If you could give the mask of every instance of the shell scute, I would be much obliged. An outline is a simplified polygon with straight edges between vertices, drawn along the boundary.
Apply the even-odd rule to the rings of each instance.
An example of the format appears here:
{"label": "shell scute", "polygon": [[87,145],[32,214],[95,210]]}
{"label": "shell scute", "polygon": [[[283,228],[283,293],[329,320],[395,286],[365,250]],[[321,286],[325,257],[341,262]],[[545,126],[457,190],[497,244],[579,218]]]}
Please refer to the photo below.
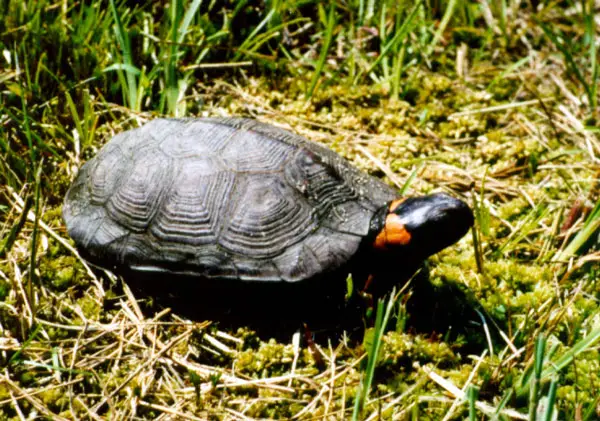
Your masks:
{"label": "shell scute", "polygon": [[315,276],[326,271],[335,270],[346,264],[359,248],[362,238],[357,236],[331,230],[325,227],[321,227],[302,242],[286,249],[284,253],[273,258],[273,263],[277,266],[283,280],[290,282],[295,282]]}
{"label": "shell scute", "polygon": [[117,184],[122,175],[124,167],[123,161],[127,162],[127,158],[123,154],[120,148],[116,147],[106,151],[96,160],[96,164],[88,177],[89,189],[91,196],[91,202],[96,205],[101,205],[105,203],[108,198],[112,195]]}
{"label": "shell scute", "polygon": [[136,232],[142,232],[148,227],[161,199],[162,192],[169,186],[172,170],[169,160],[155,150],[149,149],[143,152],[132,164],[108,201],[106,206],[109,216],[114,220],[118,221],[124,226]]}
{"label": "shell scute", "polygon": [[259,258],[271,257],[281,253],[289,246],[302,240],[314,230],[316,223],[313,219],[311,208],[297,198],[293,190],[276,175],[265,174],[247,176],[241,179],[234,195],[235,199],[232,203],[232,208],[220,237],[219,242],[222,246],[234,253]]}
{"label": "shell scute", "polygon": [[239,130],[231,139],[221,153],[221,157],[231,170],[242,172],[266,172],[279,170],[293,151],[292,147],[283,143],[270,139],[252,131]]}
{"label": "shell scute", "polygon": [[363,236],[368,233],[370,220],[373,205],[356,191],[353,186],[345,182],[340,175],[333,170],[330,166],[323,163],[319,156],[310,151],[301,148],[296,155],[286,167],[284,172],[287,182],[305,196],[316,216],[324,225],[333,229]]}
{"label": "shell scute", "polygon": [[182,160],[179,171],[172,184],[170,190],[166,191],[160,207],[152,222],[150,230],[161,241],[171,242],[194,245],[210,244],[216,242],[223,215],[226,210],[230,195],[234,186],[235,174],[221,169],[216,159]]}
{"label": "shell scute", "polygon": [[[158,137],[160,150],[166,155],[174,158],[181,159],[196,157],[202,157],[217,156],[224,147],[230,142],[231,138],[235,136],[237,132],[234,128],[221,126],[204,122],[188,121],[179,121],[178,129],[171,129],[168,131],[159,131],[162,135]],[[154,138],[159,135],[153,134]],[[161,120],[169,122],[171,120]]]}

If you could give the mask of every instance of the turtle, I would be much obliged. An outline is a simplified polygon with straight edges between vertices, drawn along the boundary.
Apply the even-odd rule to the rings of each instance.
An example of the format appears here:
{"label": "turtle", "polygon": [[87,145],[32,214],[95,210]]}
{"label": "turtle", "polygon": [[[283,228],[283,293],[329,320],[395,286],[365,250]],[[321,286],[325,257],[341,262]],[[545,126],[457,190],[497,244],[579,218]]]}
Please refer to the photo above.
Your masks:
{"label": "turtle", "polygon": [[177,279],[187,279],[194,283],[222,288],[219,293],[230,293],[234,285],[244,285],[243,297],[255,290],[266,291],[296,291],[285,286],[308,285],[313,294],[329,290],[327,279],[334,273],[358,274],[362,285],[368,276],[399,271],[411,273],[429,256],[456,242],[467,233],[473,223],[473,213],[465,202],[444,193],[400,198],[396,190],[377,178],[362,172],[332,150],[284,129],[248,118],[155,118],[141,127],[116,134],[96,155],[82,166],[66,195],[63,206],[63,216],[68,232],[80,253],[91,264],[133,277],[158,278],[163,287],[172,290]]}

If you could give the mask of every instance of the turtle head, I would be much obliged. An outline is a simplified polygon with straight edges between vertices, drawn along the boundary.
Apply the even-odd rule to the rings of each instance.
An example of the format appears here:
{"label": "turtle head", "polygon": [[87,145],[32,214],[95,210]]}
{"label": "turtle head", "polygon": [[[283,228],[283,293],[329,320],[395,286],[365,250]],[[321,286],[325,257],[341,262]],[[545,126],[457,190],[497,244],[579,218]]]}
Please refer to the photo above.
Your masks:
{"label": "turtle head", "polygon": [[474,221],[473,213],[465,202],[442,193],[424,196],[405,198],[392,201],[389,205],[383,222],[381,220],[379,231],[373,244],[376,249],[389,251],[395,254],[398,252],[410,258],[424,259],[455,243],[467,233]]}

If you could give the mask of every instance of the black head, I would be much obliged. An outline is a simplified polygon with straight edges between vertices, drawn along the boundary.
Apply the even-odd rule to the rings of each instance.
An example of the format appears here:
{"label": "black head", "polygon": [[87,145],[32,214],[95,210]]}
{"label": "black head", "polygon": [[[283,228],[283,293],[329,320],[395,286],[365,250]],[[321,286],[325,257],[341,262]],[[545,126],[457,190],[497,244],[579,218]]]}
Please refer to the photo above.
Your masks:
{"label": "black head", "polygon": [[465,202],[442,193],[425,196],[408,198],[392,202],[389,207],[389,212],[385,219],[385,223],[374,242],[374,247],[387,250],[395,253],[396,251],[409,256],[424,259],[455,243],[467,233],[474,221],[473,213]]}

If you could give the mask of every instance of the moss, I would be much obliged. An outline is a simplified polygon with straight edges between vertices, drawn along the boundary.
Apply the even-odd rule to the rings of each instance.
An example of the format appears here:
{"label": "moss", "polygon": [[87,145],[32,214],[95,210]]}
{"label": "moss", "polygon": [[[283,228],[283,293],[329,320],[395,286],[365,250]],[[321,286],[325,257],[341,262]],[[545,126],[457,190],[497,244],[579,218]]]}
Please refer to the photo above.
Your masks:
{"label": "moss", "polygon": [[563,375],[559,379],[559,386],[557,390],[557,400],[562,409],[573,412],[577,404],[590,403],[597,399],[600,386],[600,354],[596,351],[591,351],[577,357]]}
{"label": "moss", "polygon": [[40,393],[39,397],[42,401],[51,411],[55,412],[59,412],[63,410],[69,406],[69,397],[62,388],[53,388],[44,391]]}
{"label": "moss", "polygon": [[3,279],[0,279],[0,301],[5,301],[11,289],[11,287],[9,283]]}
{"label": "moss", "polygon": [[49,255],[41,260],[40,269],[42,276],[41,280],[46,285],[50,286],[55,290],[59,292],[64,292],[69,288],[80,284],[84,282],[87,282],[80,272],[80,266],[77,257],[65,255],[57,255],[53,256]]}
{"label": "moss", "polygon": [[475,115],[467,115],[465,116],[458,117],[446,122],[441,123],[439,133],[440,131],[441,136],[452,139],[458,139],[468,137],[472,137],[476,138],[485,133],[487,126],[487,121]]}
{"label": "moss", "polygon": [[83,312],[84,316],[88,319],[93,320],[99,320],[99,314],[102,309],[101,305],[94,299],[87,295],[78,300],[78,303]]}
{"label": "moss", "polygon": [[11,398],[9,386],[3,383],[0,383],[0,400],[3,401]]}
{"label": "moss", "polygon": [[511,99],[517,91],[521,84],[521,81],[516,79],[503,78],[497,80],[494,84],[489,87],[488,90],[493,96],[494,100],[499,101],[506,101]]}
{"label": "moss", "polygon": [[463,43],[467,44],[470,48],[480,48],[484,40],[485,32],[482,28],[472,27],[468,26],[456,27],[452,32],[452,37],[454,44],[459,45]]}
{"label": "moss", "polygon": [[384,369],[394,371],[401,367],[408,368],[412,368],[413,363],[418,362],[423,365],[429,363],[433,363],[437,366],[445,366],[457,362],[458,358],[451,349],[449,345],[445,343],[419,336],[396,332],[387,332],[383,339],[383,345],[380,366]]}
{"label": "moss", "polygon": [[254,418],[271,419],[289,419],[295,414],[297,409],[301,409],[299,405],[291,405],[284,401],[277,401],[273,402],[265,401],[259,401],[253,405],[248,413],[248,415]]}
{"label": "moss", "polygon": [[[62,206],[54,206],[44,210],[43,218],[46,223],[51,226],[62,226],[63,222],[62,213]],[[71,181],[70,177],[65,176],[63,181],[67,186],[70,185]],[[64,250],[64,246],[61,246],[62,248]],[[60,193],[60,190],[56,191]]]}
{"label": "moss", "polygon": [[[269,341],[261,343],[257,350],[250,349],[242,352],[238,355],[235,361],[235,368],[241,373],[250,375],[271,376],[281,375],[290,369],[294,356],[292,345],[286,345],[278,343],[274,340]],[[310,358],[306,350],[303,350],[300,356],[300,367],[310,364]]]}
{"label": "moss", "polygon": [[509,260],[502,259],[494,262],[486,262],[486,272],[489,277],[498,279],[502,282],[507,282],[513,289],[518,290],[532,288],[537,285],[545,283],[549,283],[552,278],[553,272],[550,266],[543,266],[531,264],[525,264]]}
{"label": "moss", "polygon": [[515,199],[505,202],[496,208],[497,213],[499,218],[511,221],[515,219],[520,215],[527,211],[530,207],[530,206],[524,198],[520,197]]}
{"label": "moss", "polygon": [[434,73],[425,75],[425,77],[420,80],[421,86],[421,92],[424,97],[437,97],[444,94],[450,93],[453,85],[453,81],[449,78],[443,75]]}
{"label": "moss", "polygon": [[19,383],[27,387],[32,386],[36,383],[36,376],[34,373],[27,371],[20,373],[19,379]]}

